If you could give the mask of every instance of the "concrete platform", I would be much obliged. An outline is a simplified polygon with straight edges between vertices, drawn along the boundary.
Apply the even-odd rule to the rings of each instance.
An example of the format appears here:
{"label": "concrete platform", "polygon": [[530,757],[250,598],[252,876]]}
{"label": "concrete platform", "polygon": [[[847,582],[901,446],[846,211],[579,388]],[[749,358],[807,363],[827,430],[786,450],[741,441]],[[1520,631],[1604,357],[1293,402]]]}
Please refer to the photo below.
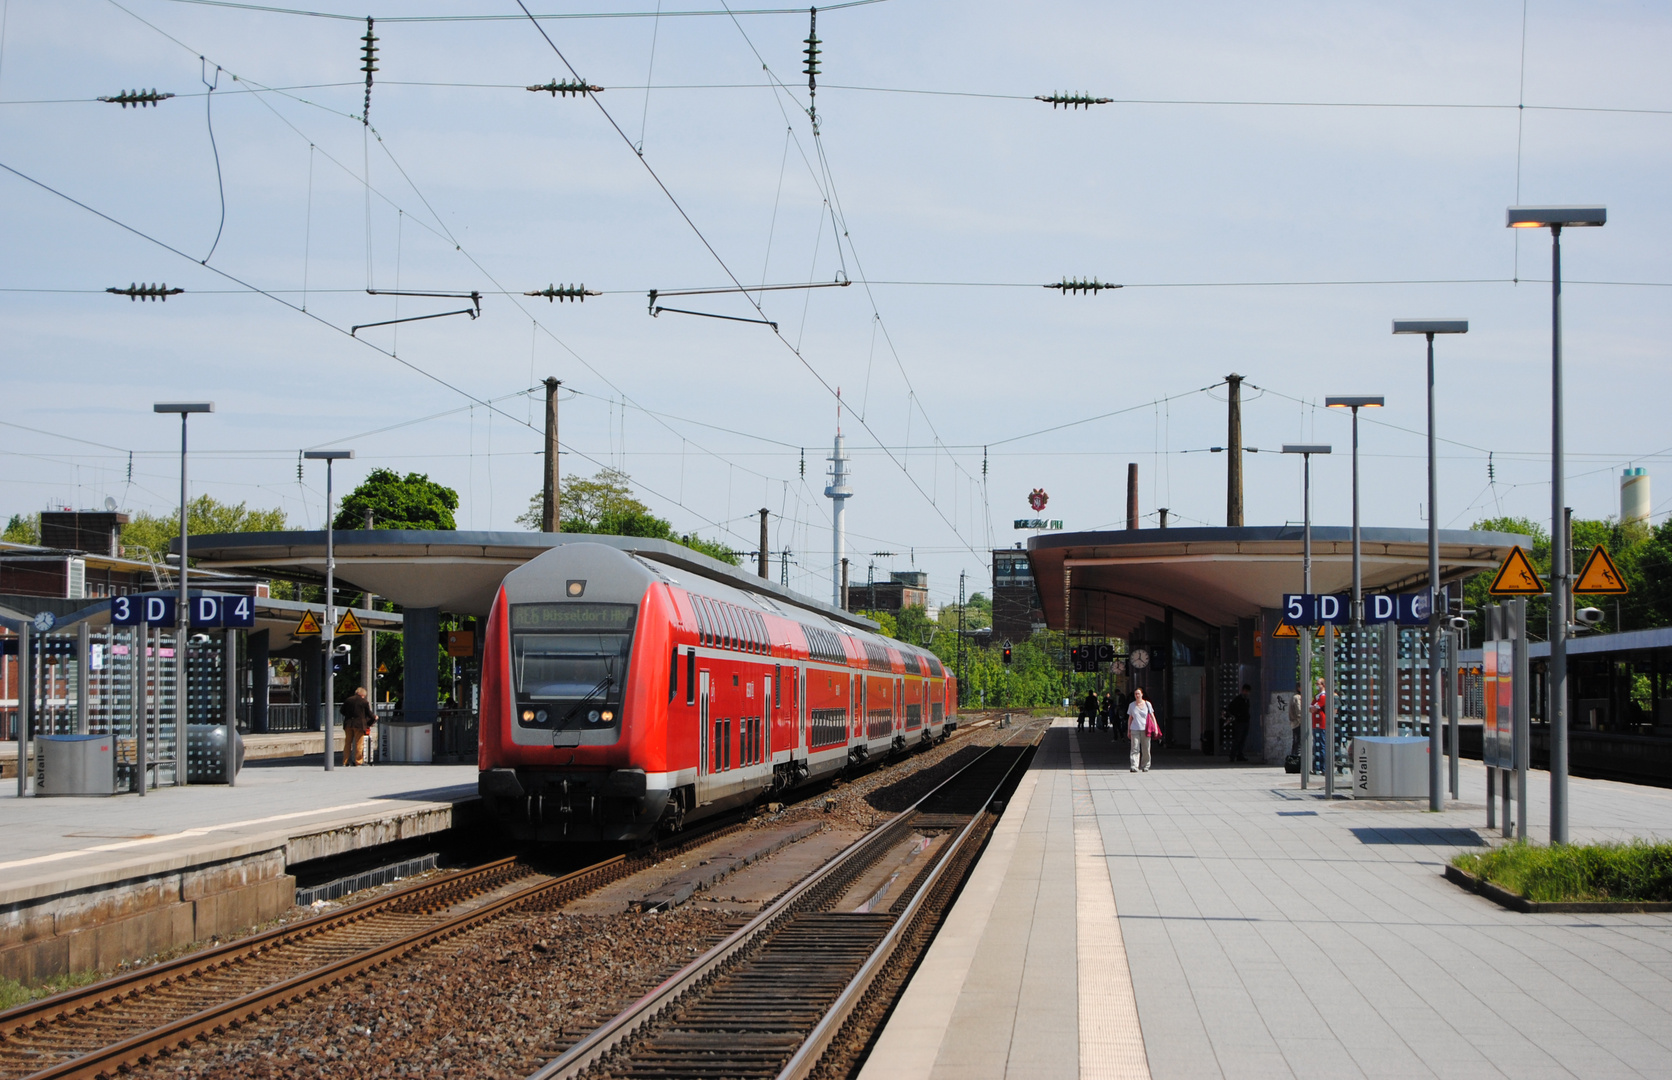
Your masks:
{"label": "concrete platform", "polygon": [[205,785],[102,798],[16,798],[14,788],[0,794],[0,976],[29,981],[62,972],[102,968],[274,918],[293,905],[295,882],[289,868],[309,861],[442,831],[461,821],[477,805],[476,766],[382,765],[324,771],[318,753],[308,757],[247,763],[235,787]]}
{"label": "concrete platform", "polygon": [[[1054,727],[861,1074],[865,1080],[1024,1077],[1665,1077],[1672,1067],[1672,915],[1523,915],[1507,911],[1442,880],[1439,871],[1453,852],[1484,841],[1484,770],[1463,763],[1464,802],[1433,815],[1420,803],[1326,801],[1274,767],[1226,765],[1194,754],[1160,755],[1150,774],[1128,773],[1124,742],[1075,729],[1071,719]],[[1672,838],[1672,792],[1604,781],[1570,780],[1574,839]],[[1530,774],[1532,837],[1545,839],[1547,774]]]}

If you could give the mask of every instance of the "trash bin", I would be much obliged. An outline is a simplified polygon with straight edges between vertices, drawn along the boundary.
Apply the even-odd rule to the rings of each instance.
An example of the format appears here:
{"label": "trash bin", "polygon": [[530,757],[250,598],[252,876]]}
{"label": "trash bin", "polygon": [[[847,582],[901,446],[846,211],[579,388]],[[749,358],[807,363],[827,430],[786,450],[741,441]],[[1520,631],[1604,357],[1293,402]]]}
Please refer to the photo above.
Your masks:
{"label": "trash bin", "polygon": [[[189,724],[187,741],[188,779],[189,784],[225,783],[225,755],[226,725]],[[241,735],[235,734],[235,772],[241,769],[244,762],[244,747]]]}
{"label": "trash bin", "polygon": [[1353,740],[1352,755],[1353,793],[1355,797],[1372,798],[1426,798],[1429,793],[1429,739],[1414,737],[1358,737]]}
{"label": "trash bin", "polygon": [[115,739],[108,735],[43,735],[36,738],[36,761],[35,794],[42,796],[110,796],[116,792]]}
{"label": "trash bin", "polygon": [[426,722],[391,721],[385,724],[386,747],[383,760],[390,763],[430,763],[433,759],[433,725]]}

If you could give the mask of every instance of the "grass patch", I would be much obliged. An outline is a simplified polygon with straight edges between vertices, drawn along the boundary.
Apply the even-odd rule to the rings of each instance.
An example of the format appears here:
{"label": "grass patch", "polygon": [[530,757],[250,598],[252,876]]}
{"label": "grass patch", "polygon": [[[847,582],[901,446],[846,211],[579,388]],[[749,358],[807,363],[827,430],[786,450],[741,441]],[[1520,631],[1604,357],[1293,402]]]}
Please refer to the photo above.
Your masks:
{"label": "grass patch", "polygon": [[104,977],[103,973],[96,971],[82,971],[53,977],[39,984],[31,986],[6,978],[0,978],[0,1010],[7,1009],[92,983]]}
{"label": "grass patch", "polygon": [[1672,902],[1672,843],[1639,841],[1613,844],[1536,846],[1517,842],[1486,853],[1467,853],[1454,856],[1451,865],[1534,902]]}

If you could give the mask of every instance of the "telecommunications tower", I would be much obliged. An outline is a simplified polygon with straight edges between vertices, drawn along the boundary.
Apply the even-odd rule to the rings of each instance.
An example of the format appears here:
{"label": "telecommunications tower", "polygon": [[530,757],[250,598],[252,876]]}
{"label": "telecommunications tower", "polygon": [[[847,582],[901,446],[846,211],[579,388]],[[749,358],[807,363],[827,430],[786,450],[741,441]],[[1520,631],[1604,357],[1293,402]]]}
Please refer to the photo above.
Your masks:
{"label": "telecommunications tower", "polygon": [[845,523],[844,516],[845,502],[853,495],[849,483],[848,464],[849,460],[839,422],[832,453],[828,459],[832,464],[829,475],[830,481],[823,494],[833,501],[833,547],[832,580],[833,606],[842,607],[842,565],[845,554]]}

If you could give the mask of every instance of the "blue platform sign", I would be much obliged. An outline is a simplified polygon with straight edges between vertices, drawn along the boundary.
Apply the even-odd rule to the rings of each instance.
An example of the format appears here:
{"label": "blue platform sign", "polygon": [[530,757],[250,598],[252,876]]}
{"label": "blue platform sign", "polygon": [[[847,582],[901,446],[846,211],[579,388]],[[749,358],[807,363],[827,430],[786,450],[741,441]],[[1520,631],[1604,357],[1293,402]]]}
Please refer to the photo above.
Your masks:
{"label": "blue platform sign", "polygon": [[[188,610],[191,627],[200,629],[217,628],[250,629],[255,623],[253,598],[245,596],[210,594],[197,594],[189,598]],[[120,596],[111,598],[111,620],[113,625],[128,626],[146,625],[175,626],[178,598],[176,594],[151,593]]]}
{"label": "blue platform sign", "polygon": [[[1351,621],[1351,602],[1349,594],[1284,594],[1284,619],[1292,626],[1313,626],[1325,624],[1345,625]],[[1364,595],[1364,620],[1366,624],[1393,622],[1403,625],[1424,625],[1428,623],[1431,606],[1429,594],[1425,592],[1400,594],[1370,593]]]}
{"label": "blue platform sign", "polygon": [[228,628],[249,629],[254,628],[255,622],[253,598],[245,596],[227,596],[222,598],[222,625]]}
{"label": "blue platform sign", "polygon": [[128,626],[147,625],[173,625],[176,621],[176,596],[171,594],[134,594],[112,597],[111,602],[111,620],[114,625]]}

